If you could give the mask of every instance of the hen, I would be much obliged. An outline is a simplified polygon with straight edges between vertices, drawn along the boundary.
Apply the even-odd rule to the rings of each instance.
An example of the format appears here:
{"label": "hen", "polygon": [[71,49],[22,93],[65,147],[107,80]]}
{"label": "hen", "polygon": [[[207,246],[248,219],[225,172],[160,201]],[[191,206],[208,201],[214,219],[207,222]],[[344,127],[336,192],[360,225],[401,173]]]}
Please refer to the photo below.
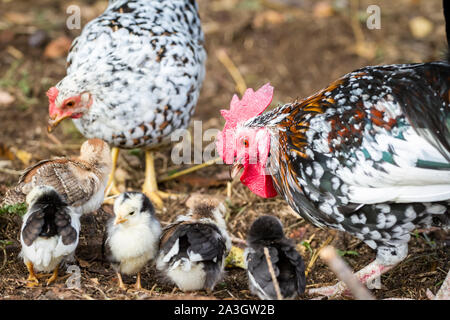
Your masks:
{"label": "hen", "polygon": [[1,206],[8,205],[13,205],[25,202],[27,194],[36,186],[44,185],[53,187],[61,196],[74,210],[80,214],[90,213],[98,209],[102,204],[109,173],[111,169],[111,160],[110,149],[107,143],[99,139],[89,139],[83,143],[80,149],[80,156],[76,158],[68,158],[64,157],[52,159],[43,160],[25,170],[21,176],[16,186],[12,188],[7,192]]}
{"label": "hen", "polygon": [[114,175],[119,149],[146,148],[146,175],[143,190],[159,208],[163,205],[161,198],[168,195],[157,190],[153,158],[150,150],[170,140],[170,135],[174,130],[186,128],[194,111],[205,74],[206,53],[203,47],[203,37],[196,2],[192,0],[110,0],[108,7],[104,13],[87,24],[79,37],[74,40],[67,61],[67,75],[54,87],[50,88],[47,94],[49,99],[49,132],[63,120],[70,117],[83,135],[89,138],[101,138],[113,146],[113,169],[110,175],[110,187],[114,188]]}
{"label": "hen", "polygon": [[[450,198],[450,66],[448,61],[365,67],[344,76],[314,95],[301,101],[283,105],[261,114],[272,101],[273,89],[268,83],[256,92],[248,88],[241,101],[234,95],[229,109],[221,112],[227,122],[217,139],[217,149],[226,164],[234,164],[234,173],[243,168],[240,180],[256,194],[263,197],[283,196],[293,210],[316,226],[327,227],[347,232],[362,240],[378,252],[375,261],[356,273],[362,282],[369,283],[401,262],[407,255],[410,232],[419,226],[435,226],[446,228],[450,226],[449,202]],[[341,293],[345,287],[341,282],[333,287],[309,292],[330,295]],[[443,2],[448,32],[449,10]]]}

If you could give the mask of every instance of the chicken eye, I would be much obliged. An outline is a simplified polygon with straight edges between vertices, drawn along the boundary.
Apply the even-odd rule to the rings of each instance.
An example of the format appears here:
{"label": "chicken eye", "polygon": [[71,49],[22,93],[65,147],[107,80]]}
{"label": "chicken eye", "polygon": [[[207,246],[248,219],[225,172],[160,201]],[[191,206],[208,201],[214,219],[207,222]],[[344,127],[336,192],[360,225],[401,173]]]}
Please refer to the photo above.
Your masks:
{"label": "chicken eye", "polygon": [[75,103],[72,99],[70,102],[69,100],[66,104],[66,107],[72,107],[76,104]]}
{"label": "chicken eye", "polygon": [[133,211],[128,214],[130,215],[134,215],[135,211]]}
{"label": "chicken eye", "polygon": [[249,146],[249,140],[247,138],[243,138],[241,142],[243,146],[244,145],[247,149]]}

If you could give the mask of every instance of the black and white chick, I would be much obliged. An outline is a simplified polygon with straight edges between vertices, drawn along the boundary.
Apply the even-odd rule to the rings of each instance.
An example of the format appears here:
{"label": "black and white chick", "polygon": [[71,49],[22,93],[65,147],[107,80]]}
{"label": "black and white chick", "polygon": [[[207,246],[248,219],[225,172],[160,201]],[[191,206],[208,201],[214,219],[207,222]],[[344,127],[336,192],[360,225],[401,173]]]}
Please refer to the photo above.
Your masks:
{"label": "black and white chick", "polygon": [[224,273],[225,260],[231,248],[231,241],[226,229],[226,225],[223,216],[225,208],[222,203],[215,205],[209,202],[201,201],[190,208],[187,215],[180,215],[175,222],[164,228],[160,243],[160,249],[156,263],[157,269],[163,272],[167,278],[183,291],[190,291],[203,290],[212,291],[216,284],[222,277]]}
{"label": "black and white chick", "polygon": [[121,274],[130,275],[138,274],[135,286],[136,289],[142,289],[141,282],[141,271],[147,263],[151,261],[157,256],[159,240],[161,233],[161,226],[155,215],[154,207],[150,200],[142,193],[138,192],[126,192],[120,194],[114,202],[114,212],[115,216],[108,221],[103,246],[103,252],[106,259],[110,262],[118,277],[120,289],[126,289]]}
{"label": "black and white chick", "polygon": [[248,234],[247,241],[247,247],[244,252],[245,263],[246,263],[250,289],[253,294],[264,300],[273,300],[277,299],[276,290],[269,269],[266,257],[264,251],[265,246],[268,250],[272,265],[279,287],[282,298],[287,299],[293,299],[302,294],[305,290],[306,283],[305,274],[305,266],[301,255],[296,251],[294,243],[285,237],[281,222],[276,217],[270,216],[262,216],[253,222]]}
{"label": "black and white chick", "polygon": [[33,188],[26,197],[26,201],[28,206],[28,210],[23,219],[20,236],[22,248],[20,254],[28,270],[29,274],[27,281],[27,286],[32,287],[39,285],[39,281],[35,271],[48,273],[53,272],[52,276],[47,281],[47,286],[58,278],[58,269],[61,262],[66,258],[71,257],[74,253],[78,244],[80,228],[80,215],[71,207],[64,202],[62,197],[50,186],[41,185]]}

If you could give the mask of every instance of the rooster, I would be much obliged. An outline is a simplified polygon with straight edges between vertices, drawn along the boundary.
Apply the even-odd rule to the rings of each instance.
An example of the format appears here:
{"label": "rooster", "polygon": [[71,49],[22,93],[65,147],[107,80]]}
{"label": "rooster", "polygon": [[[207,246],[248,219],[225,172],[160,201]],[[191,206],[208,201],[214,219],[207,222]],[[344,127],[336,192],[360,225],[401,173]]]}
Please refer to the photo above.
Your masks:
{"label": "rooster", "polygon": [[79,37],[74,40],[67,59],[67,75],[46,93],[49,99],[49,123],[48,130],[52,131],[63,119],[71,118],[81,133],[88,138],[101,138],[112,145],[113,169],[110,174],[108,189],[116,192],[114,177],[119,149],[146,148],[146,170],[143,191],[157,207],[162,207],[162,198],[169,196],[157,189],[152,150],[169,141],[172,131],[186,128],[194,111],[205,74],[206,53],[203,47],[204,38],[201,27],[196,2],[192,0],[110,0],[107,8],[104,13],[87,24]]}
{"label": "rooster", "polygon": [[[417,226],[437,226],[445,229],[450,226],[450,68],[448,60],[439,62],[374,66],[366,67],[347,74],[319,92],[303,100],[283,105],[263,114],[273,98],[273,89],[268,83],[255,92],[249,88],[241,100],[234,95],[229,109],[220,111],[227,122],[217,137],[217,150],[226,164],[234,164],[232,175],[236,175],[242,168],[241,182],[257,195],[268,198],[281,194],[294,211],[318,227],[327,227],[350,233],[377,251],[376,259],[356,274],[362,283],[370,284],[403,260],[407,256],[410,234]],[[329,296],[342,294],[346,288],[342,282],[331,287],[314,289],[308,292]],[[444,10],[449,41],[449,8],[444,0]]]}

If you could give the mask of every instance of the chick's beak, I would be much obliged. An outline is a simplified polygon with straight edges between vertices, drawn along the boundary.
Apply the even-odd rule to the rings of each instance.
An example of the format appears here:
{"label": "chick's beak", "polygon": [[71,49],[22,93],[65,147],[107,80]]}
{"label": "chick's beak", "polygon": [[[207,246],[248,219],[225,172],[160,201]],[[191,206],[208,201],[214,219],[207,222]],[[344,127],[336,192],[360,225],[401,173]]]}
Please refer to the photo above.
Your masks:
{"label": "chick's beak", "polygon": [[117,225],[123,223],[127,221],[127,219],[120,216],[117,216],[114,222],[114,225]]}
{"label": "chick's beak", "polygon": [[244,167],[240,162],[236,162],[236,163],[232,165],[231,172],[230,174],[232,179],[233,179],[240,174],[240,173]]}
{"label": "chick's beak", "polygon": [[67,114],[63,115],[59,115],[51,116],[49,120],[48,121],[47,131],[50,133],[58,126],[60,122],[66,119],[71,116],[70,114]]}

